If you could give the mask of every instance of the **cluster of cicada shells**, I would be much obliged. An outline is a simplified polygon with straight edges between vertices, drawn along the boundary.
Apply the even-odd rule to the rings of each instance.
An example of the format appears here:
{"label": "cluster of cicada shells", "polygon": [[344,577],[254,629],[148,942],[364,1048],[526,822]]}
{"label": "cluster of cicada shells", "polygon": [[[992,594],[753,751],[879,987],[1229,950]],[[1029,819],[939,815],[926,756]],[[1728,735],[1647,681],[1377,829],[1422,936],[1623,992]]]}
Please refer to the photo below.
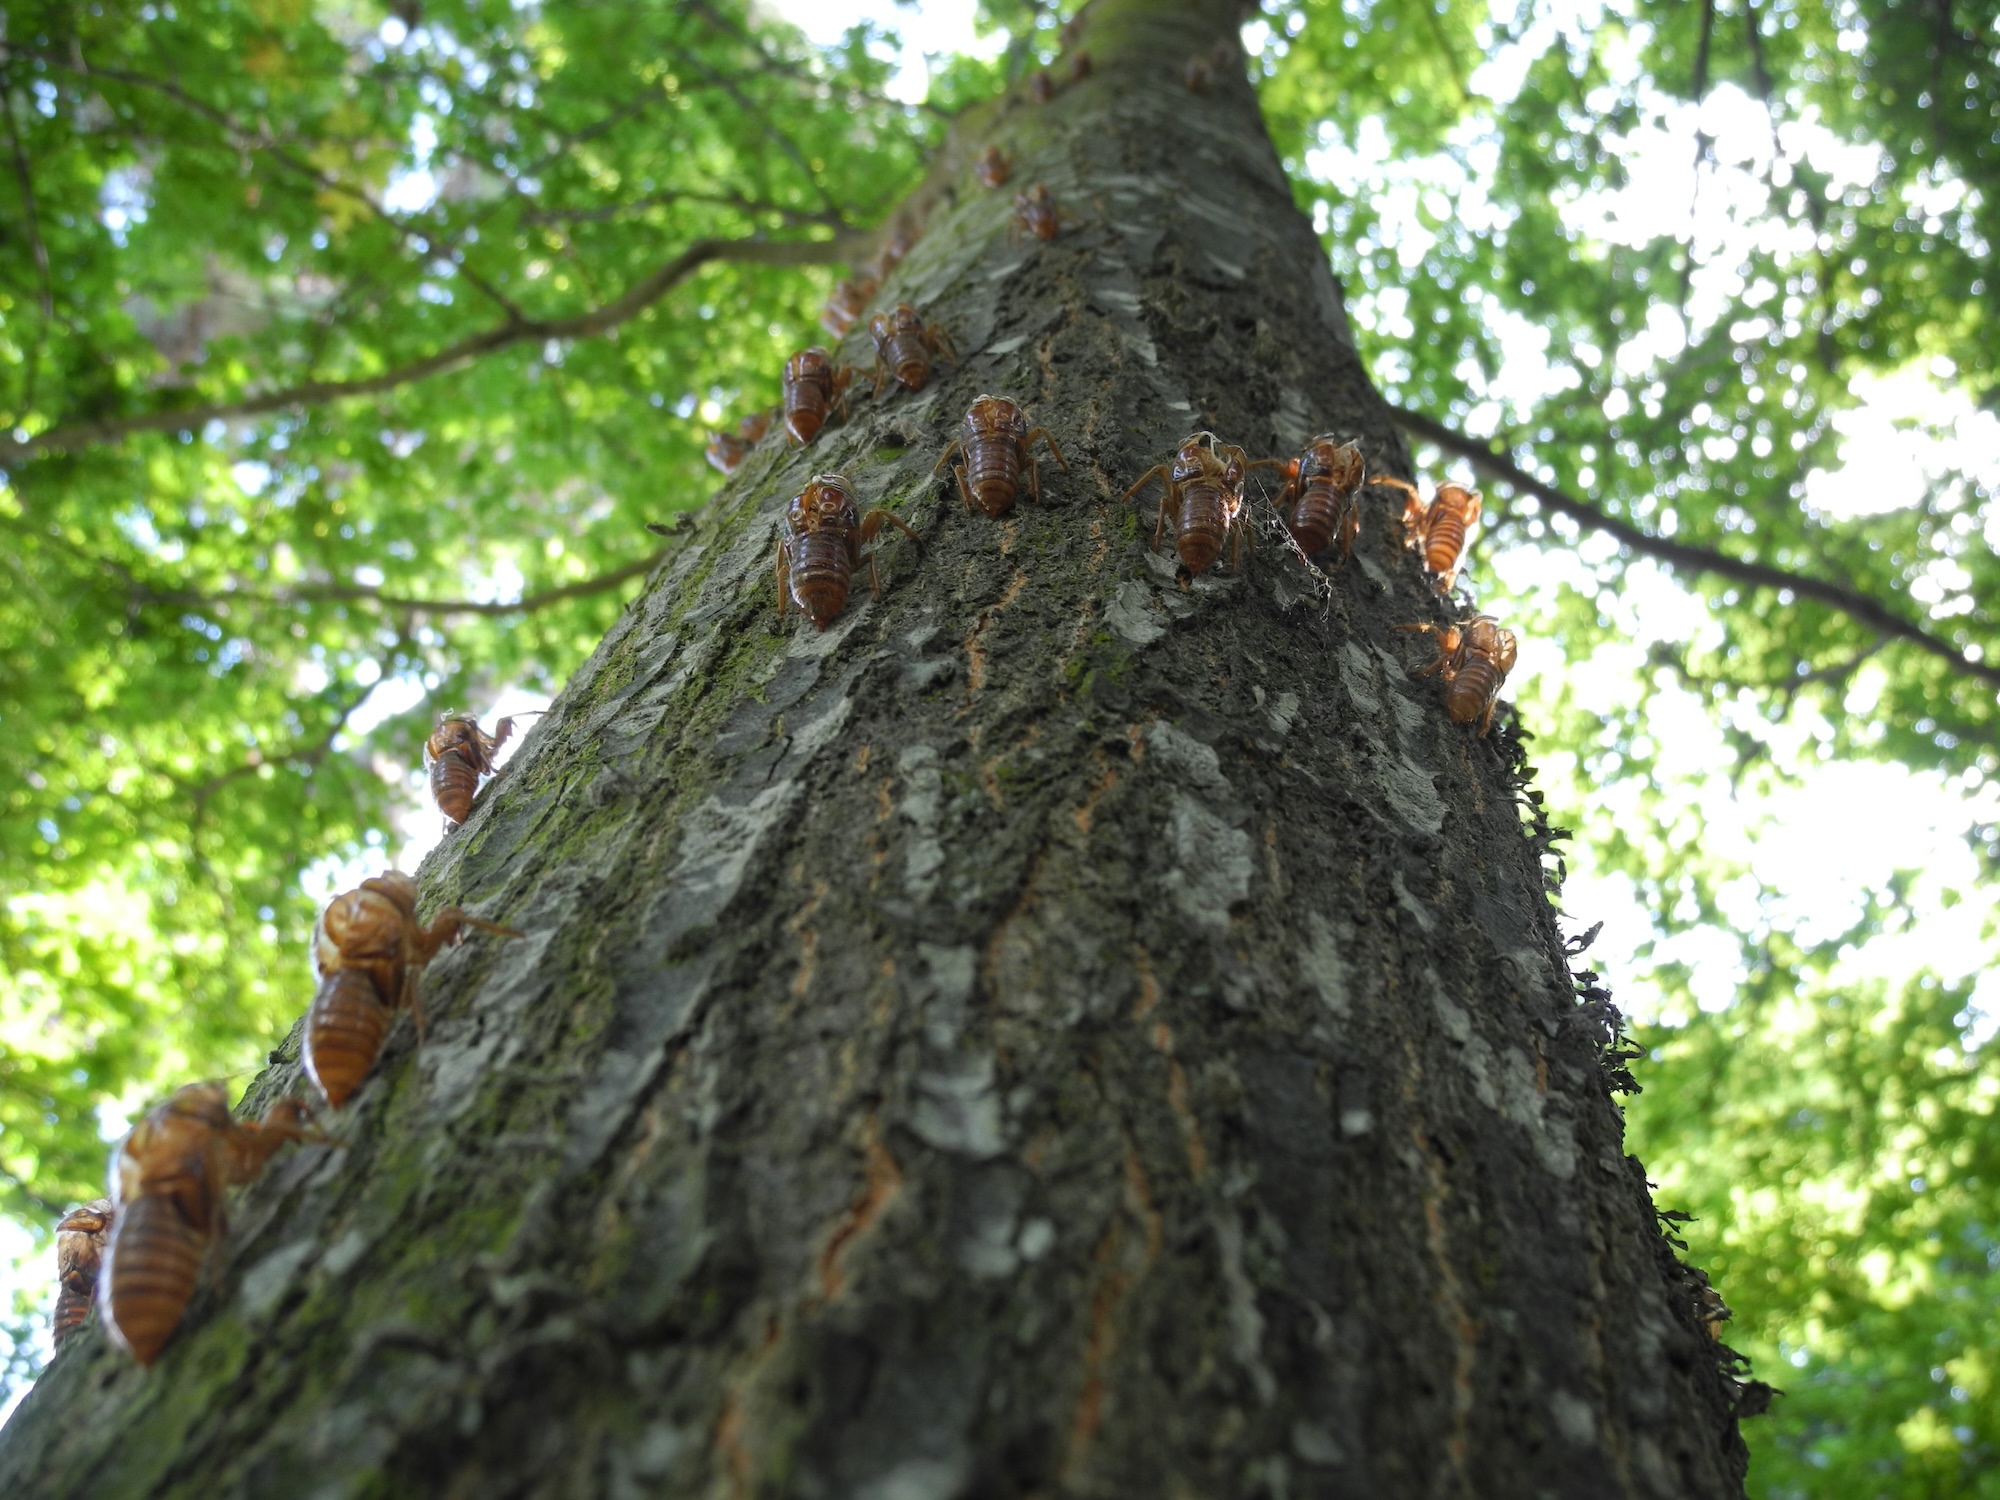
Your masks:
{"label": "cluster of cicada shells", "polygon": [[[235,1119],[220,1083],[185,1085],[146,1114],[113,1152],[109,1196],[71,1211],[56,1224],[58,1288],[51,1329],[58,1350],[79,1333],[95,1306],[115,1343],[150,1367],[178,1328],[205,1265],[214,1258],[227,1233],[227,1188],[253,1180],[288,1141],[341,1145],[315,1121],[315,1107],[296,1096],[278,1099],[256,1121]],[[313,955],[320,982],[306,1018],[302,1064],[325,1109],[336,1112],[353,1096],[372,1068],[398,1010],[410,1008],[422,1037],[419,979],[426,963],[470,928],[521,935],[451,906],[438,912],[427,927],[417,919],[417,884],[409,875],[389,870],[330,901],[314,929]],[[485,737],[470,716],[446,715],[432,741],[448,741],[435,764],[470,747],[490,770],[491,751],[507,734]],[[442,804],[462,818],[473,793],[455,777],[433,778]]]}
{"label": "cluster of cicada shells", "polygon": [[[1268,509],[1298,553],[1310,562],[1335,549],[1349,557],[1362,526],[1362,494],[1373,485],[1402,492],[1401,522],[1407,542],[1440,595],[1450,597],[1470,529],[1480,517],[1480,495],[1462,484],[1440,483],[1428,500],[1404,479],[1370,475],[1357,442],[1314,436],[1295,457],[1250,459],[1242,448],[1198,431],[1127,490],[1125,500],[1159,480],[1161,489],[1153,546],[1168,538],[1187,576],[1203,575],[1225,557],[1234,572],[1252,543],[1253,503]],[[874,542],[890,526],[922,545],[907,523],[884,507],[867,505],[860,484],[843,473],[822,472],[792,497],[778,525],[775,570],[779,618],[795,608],[820,629],[828,627],[846,606],[853,576],[865,568],[875,593],[882,587]],[[999,518],[1023,493],[1040,502],[1043,482],[1031,447],[1039,440],[1066,470],[1058,440],[1009,397],[982,394],[967,411],[935,467],[949,474],[968,510]],[[726,475],[777,428],[787,444],[810,444],[832,419],[844,416],[860,368],[838,364],[826,348],[816,345],[794,354],[782,370],[780,403],[710,435],[707,456]],[[1437,636],[1438,654],[1419,673],[1440,677],[1448,718],[1488,730],[1516,650],[1515,637],[1487,615],[1473,613],[1449,623],[1404,626]],[[937,358],[956,360],[947,331],[905,302],[868,320],[875,351],[872,394],[924,387]],[[829,332],[842,337],[857,323],[922,230],[920,221],[895,223],[877,259],[835,287],[820,317]],[[1039,181],[1017,192],[1007,236],[1051,240],[1075,221]],[[1065,32],[1066,80],[1046,68],[1029,74],[1022,92],[1036,105],[1091,77],[1092,65],[1075,32]],[[1187,59],[1182,82],[1198,93],[1243,60],[1236,44],[1226,39],[1213,50]],[[971,161],[971,174],[984,189],[999,190],[1012,180],[1016,166],[999,144],[988,144]],[[1253,473],[1266,467],[1283,471],[1276,497],[1249,497]]]}
{"label": "cluster of cicada shells", "polygon": [[[279,1099],[257,1121],[236,1120],[218,1083],[188,1084],[146,1114],[112,1155],[111,1196],[74,1209],[57,1223],[58,1292],[52,1327],[59,1348],[85,1327],[94,1304],[118,1344],[149,1366],[177,1329],[201,1273],[226,1234],[226,1188],[251,1181],[288,1141],[336,1145],[304,1099]],[[1362,492],[1374,485],[1401,491],[1404,537],[1441,595],[1449,595],[1481,502],[1475,490],[1441,483],[1427,502],[1406,480],[1368,476],[1359,444],[1322,434],[1292,457],[1255,459],[1206,431],[1191,434],[1120,497],[1128,501],[1156,481],[1162,485],[1152,547],[1168,539],[1187,577],[1204,575],[1226,557],[1235,572],[1252,544],[1252,503],[1264,504],[1301,557],[1349,556],[1362,529]],[[410,1010],[421,1043],[420,975],[432,958],[472,927],[511,937],[521,934],[450,906],[421,924],[414,879],[392,870],[336,897],[321,915],[312,940],[319,985],[307,1015],[302,1064],[326,1111],[340,1111],[369,1077],[398,1011]],[[856,376],[872,375],[871,398],[924,388],[938,359],[957,361],[948,331],[902,301],[868,319],[876,360],[871,372],[840,364],[820,345],[795,353],[781,371],[782,402],[709,436],[708,459],[727,475],[776,430],[787,444],[806,445],[846,409]],[[779,526],[776,568],[779,616],[794,606],[821,630],[844,610],[853,575],[867,567],[873,589],[881,589],[872,543],[886,526],[917,535],[886,508],[862,509],[852,481],[822,472],[792,499]],[[1057,439],[1007,396],[979,395],[935,463],[970,512],[1001,519],[1021,496],[1043,500],[1037,441],[1068,471]],[[1436,636],[1438,655],[1418,673],[1441,678],[1448,718],[1486,731],[1517,649],[1514,636],[1484,614],[1399,627]],[[443,713],[424,749],[432,793],[449,826],[463,824],[515,723],[503,717],[489,735],[471,714]],[[873,263],[836,286],[821,319],[838,338],[865,315],[883,282],[914,246],[921,224],[895,224]],[[1039,181],[1016,193],[1008,237],[1050,240],[1075,221]],[[1038,104],[1092,74],[1089,53],[1071,50],[1064,84],[1046,69],[1029,75],[1025,93]],[[1230,45],[1186,61],[1185,86],[1199,92],[1238,57]],[[997,190],[1013,177],[1013,163],[997,145],[987,145],[971,165],[978,183]],[[1283,472],[1275,496],[1251,501],[1251,475],[1266,467]]]}

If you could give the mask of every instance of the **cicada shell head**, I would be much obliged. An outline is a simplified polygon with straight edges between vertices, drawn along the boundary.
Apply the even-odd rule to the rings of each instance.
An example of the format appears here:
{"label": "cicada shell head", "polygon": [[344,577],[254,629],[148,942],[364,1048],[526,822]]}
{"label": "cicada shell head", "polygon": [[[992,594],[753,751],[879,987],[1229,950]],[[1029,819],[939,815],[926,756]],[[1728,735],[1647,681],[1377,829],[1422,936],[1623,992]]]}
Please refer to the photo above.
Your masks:
{"label": "cicada shell head", "polygon": [[416,897],[415,880],[400,872],[389,872],[364,882],[360,888],[336,896],[321,915],[314,936],[314,952],[318,971],[323,975],[350,962],[387,959],[401,952],[407,925],[414,920]]}

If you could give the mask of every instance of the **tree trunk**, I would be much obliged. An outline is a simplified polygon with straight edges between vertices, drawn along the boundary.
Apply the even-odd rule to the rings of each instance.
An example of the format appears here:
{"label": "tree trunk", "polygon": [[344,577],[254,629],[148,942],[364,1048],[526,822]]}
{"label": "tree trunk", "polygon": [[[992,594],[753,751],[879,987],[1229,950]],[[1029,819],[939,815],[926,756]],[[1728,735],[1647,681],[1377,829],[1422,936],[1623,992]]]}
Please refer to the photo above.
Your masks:
{"label": "tree trunk", "polygon": [[[431,967],[423,1049],[403,1022],[343,1122],[348,1148],[292,1151],[240,1199],[229,1241],[156,1368],[139,1371],[89,1329],[51,1366],[0,1444],[6,1495],[867,1497],[1736,1496],[1744,1467],[1728,1379],[1621,1139],[1601,1014],[1579,1003],[1519,798],[1517,740],[1448,723],[1436,682],[1410,676],[1435,649],[1393,626],[1444,617],[1376,489],[1354,558],[1315,574],[1266,534],[1243,570],[1186,580],[1150,542],[1154,505],[1117,497],[1192,428],[1270,455],[1324,430],[1360,438],[1373,472],[1409,476],[1408,456],[1357,359],[1336,287],[1233,64],[1194,92],[1182,65],[1234,31],[1232,4],[1100,0],[1082,36],[1096,71],[1039,107],[1018,95],[966,122],[949,145],[923,238],[884,292],[942,322],[967,358],[916,395],[893,389],[802,451],[768,442],[712,504],[423,876],[427,906],[458,901],[529,936],[474,939]],[[846,611],[824,632],[773,609],[772,521],[813,471],[836,470],[915,526],[923,546],[885,532],[879,600],[860,575]],[[977,392],[1014,395],[1074,465],[999,522],[969,512],[931,467]],[[1008,240],[1011,189],[1040,179],[1077,221],[1053,242]],[[994,194],[958,168],[989,139],[1017,155],[1017,182]],[[250,1101],[298,1086],[295,1034]]]}

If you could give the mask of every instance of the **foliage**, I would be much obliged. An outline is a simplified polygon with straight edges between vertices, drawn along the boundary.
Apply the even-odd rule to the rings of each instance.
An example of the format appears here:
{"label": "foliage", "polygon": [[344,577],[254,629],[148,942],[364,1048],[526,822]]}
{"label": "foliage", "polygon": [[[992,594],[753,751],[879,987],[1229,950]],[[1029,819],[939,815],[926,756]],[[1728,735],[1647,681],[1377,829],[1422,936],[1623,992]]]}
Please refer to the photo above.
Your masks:
{"label": "foliage", "polygon": [[[1963,974],[1891,939],[1993,873],[1999,512],[1969,442],[1992,429],[1999,85],[1994,6],[1592,3],[1488,10],[1470,0],[1285,0],[1249,28],[1271,131],[1343,279],[1364,351],[1392,401],[1476,439],[1425,459],[1432,469],[1493,439],[1569,508],[1489,478],[1480,595],[1565,665],[1518,682],[1556,820],[1577,827],[1593,894],[1624,893],[1648,926],[1612,979],[1649,1020],[1635,1143],[1734,1310],[1731,1337],[1788,1396],[1751,1430],[1759,1495],[2000,1494],[2000,1399],[1975,1316],[2000,1290],[1996,1063]],[[823,53],[729,0],[675,6],[206,0],[97,13],[29,0],[8,12],[0,70],[9,133],[0,178],[0,515],[8,586],[0,598],[0,1207],[38,1232],[100,1178],[100,1128],[186,1076],[250,1065],[299,1009],[297,950],[312,915],[299,880],[318,861],[385,849],[427,717],[384,715],[404,687],[473,708],[504,684],[557,685],[601,635],[649,557],[643,525],[703,499],[702,427],[766,403],[848,247],[914,184],[946,116],[1054,50],[1052,11],[993,5],[1016,44],[996,62],[946,60],[924,109],[894,103],[867,33]],[[1838,914],[1789,905],[1758,854],[1786,796],[1824,765],[1901,766],[1964,799],[1971,874],[1875,871]],[[1849,414],[1912,373],[1932,395],[1906,425],[1915,459],[1868,503],[1834,505],[1815,475],[1858,457]],[[626,304],[693,244],[735,247]],[[1908,631],[1857,616],[1828,590],[1885,607]],[[295,402],[265,396],[328,383],[350,394]],[[1627,525],[1626,543],[1580,535],[1598,516]],[[398,374],[455,348],[467,354],[421,380]],[[1797,575],[1797,588],[1758,584],[1746,564]],[[1992,955],[1991,900],[1968,930]],[[1663,179],[1688,209],[1662,222]]]}
{"label": "foliage", "polygon": [[381,847],[427,723],[409,714],[360,733],[374,693],[414,679],[436,703],[476,706],[500,684],[555,684],[605,630],[652,548],[643,524],[705,498],[698,413],[768,399],[826,278],[717,262],[597,338],[514,338],[515,330],[611,303],[696,238],[818,242],[877,217],[907,189],[935,124],[876,96],[885,72],[860,39],[830,58],[715,7],[426,5],[417,28],[369,9],[253,1],[96,12],[67,5],[11,7],[1,77],[21,168],[0,178],[8,236],[0,262],[0,426],[29,437],[63,425],[229,404],[252,392],[373,377],[494,331],[513,341],[444,373],[353,399],[203,421],[14,460],[0,504],[5,539],[0,934],[8,977],[0,1102],[0,1208],[39,1221],[101,1179],[100,1106],[128,1111],[174,1079],[251,1064],[300,1007],[296,958],[313,916],[299,877],[313,862]]}
{"label": "foliage", "polygon": [[[2000,1494],[2000,1401],[1983,1326],[2000,1284],[2000,1164],[1991,1145],[2000,1074],[1963,956],[1937,958],[1901,937],[1956,903],[1979,906],[1969,947],[1993,965],[1996,738],[1993,678],[2000,516],[1993,505],[1992,342],[1994,105],[1994,7],[1608,4],[1568,14],[1388,3],[1339,11],[1306,5],[1295,36],[1274,27],[1266,114],[1344,280],[1371,365],[1398,404],[1502,444],[1529,474],[1652,537],[1849,585],[1943,638],[1931,653],[1794,591],[1752,588],[1726,570],[1661,576],[1643,547],[1615,546],[1518,491],[1489,492],[1487,547],[1505,559],[1482,580],[1482,603],[1560,643],[1565,669],[1519,685],[1556,820],[1580,829],[1593,894],[1623,894],[1646,928],[1614,975],[1648,1018],[1633,1141],[1672,1206],[1692,1212],[1691,1250],[1737,1313],[1729,1335],[1788,1396],[1751,1428],[1753,1494],[1776,1496]],[[1974,859],[1868,870],[1866,802],[1834,811],[1859,827],[1827,852],[1850,886],[1840,912],[1799,908],[1763,853],[1787,835],[1783,800],[1830,765],[1890,761],[1958,794]],[[1964,413],[1907,426],[1938,438],[1887,493],[1834,512],[1812,473],[1871,458],[1841,438],[1857,396],[1914,370]],[[1653,205],[1669,153],[1685,164],[1679,225]],[[1967,429],[1984,433],[1985,471],[1965,460]]]}

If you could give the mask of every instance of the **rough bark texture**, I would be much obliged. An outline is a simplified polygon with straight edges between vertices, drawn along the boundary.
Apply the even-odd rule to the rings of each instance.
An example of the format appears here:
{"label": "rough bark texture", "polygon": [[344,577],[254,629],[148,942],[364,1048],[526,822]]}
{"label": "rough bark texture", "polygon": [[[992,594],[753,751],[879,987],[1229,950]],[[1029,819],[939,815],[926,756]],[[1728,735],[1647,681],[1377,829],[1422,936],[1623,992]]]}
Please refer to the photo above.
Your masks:
{"label": "rough bark texture", "polygon": [[[1235,72],[1190,93],[1181,63],[1231,31],[1228,6],[1121,2],[1092,11],[1093,75],[1044,106],[1004,102],[952,145],[956,161],[993,138],[1082,221],[1054,242],[1008,243],[1010,199],[958,173],[884,297],[922,306],[969,356],[920,394],[887,394],[801,452],[766,446],[716,500],[423,875],[427,908],[453,901],[530,933],[518,942],[478,937],[431,968],[426,1046],[402,1023],[348,1115],[349,1148],[292,1152],[244,1196],[216,1274],[153,1372],[116,1358],[94,1326],[57,1359],[0,1443],[6,1495],[816,1497],[1737,1496],[1744,1464],[1731,1399],[1607,1094],[1603,1025],[1579,1006],[1510,767],[1510,739],[1449,725],[1406,621],[1442,619],[1376,490],[1355,558],[1318,576],[1267,535],[1244,573],[1186,581],[1148,548],[1153,508],[1114,498],[1192,428],[1275,454],[1324,429],[1360,437],[1374,471],[1409,476],[1407,456],[1353,352],[1337,289]],[[922,550],[888,532],[879,602],[865,586],[828,631],[774,623],[771,523],[813,470],[838,470],[921,532]],[[1076,470],[999,523],[968,513],[930,467],[978,391],[1012,394],[1057,435]],[[250,1102],[297,1084],[295,1037]]]}

